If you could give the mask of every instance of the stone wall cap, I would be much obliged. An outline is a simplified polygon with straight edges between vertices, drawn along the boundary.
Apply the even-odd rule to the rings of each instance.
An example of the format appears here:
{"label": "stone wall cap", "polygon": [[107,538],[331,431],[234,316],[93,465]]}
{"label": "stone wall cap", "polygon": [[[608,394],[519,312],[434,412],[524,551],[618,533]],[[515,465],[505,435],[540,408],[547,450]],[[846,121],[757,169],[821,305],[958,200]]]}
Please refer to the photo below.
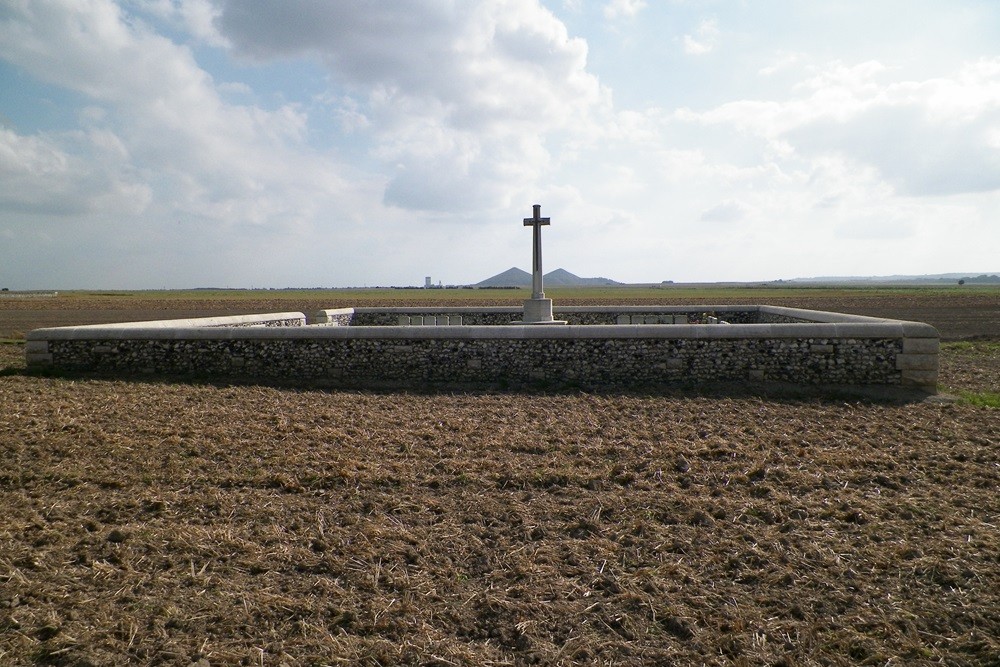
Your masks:
{"label": "stone wall cap", "polygon": [[763,313],[809,320],[818,323],[864,323],[897,322],[897,320],[860,315],[805,309],[768,305],[761,305],[759,311]]}
{"label": "stone wall cap", "polygon": [[918,322],[903,321],[899,323],[903,326],[905,336],[909,338],[940,338],[940,333],[936,328],[929,324]]}
{"label": "stone wall cap", "polygon": [[237,326],[286,320],[299,320],[305,323],[306,317],[303,312],[281,312],[273,313],[227,316],[181,319],[138,321],[46,328],[37,331],[101,331],[111,329],[134,330],[157,329],[174,329],[202,327],[223,327],[231,325]]}
{"label": "stone wall cap", "polygon": [[[762,306],[753,304],[745,305],[729,305],[707,304],[683,305],[612,305],[590,306],[562,306],[555,304],[552,312],[577,313],[670,313],[685,312],[689,313],[710,312],[759,312]],[[523,312],[522,306],[441,306],[428,305],[424,306],[378,307],[355,307],[354,312],[361,314],[411,314],[432,313],[465,314],[506,314]]]}
{"label": "stone wall cap", "polygon": [[[353,339],[417,340],[434,339],[452,340],[473,339],[704,339],[841,338],[903,338],[911,330],[910,323],[886,321],[873,323],[715,324],[659,325],[584,325],[538,326],[513,324],[484,326],[361,326],[339,327],[311,326],[276,327],[153,327],[97,326],[38,329],[28,333],[27,340],[176,340],[291,339],[295,340],[324,339]],[[935,330],[928,325],[920,325],[917,330],[924,336]]]}
{"label": "stone wall cap", "polygon": [[381,314],[402,315],[431,313],[448,313],[460,314],[479,313],[498,314],[519,313],[523,310],[521,306],[437,306],[430,305],[426,306],[384,307],[356,307],[352,310],[357,314]]}
{"label": "stone wall cap", "polygon": [[355,308],[351,307],[347,307],[345,308],[323,309],[316,311],[317,314],[321,313],[328,315],[341,315],[352,314],[355,312]]}
{"label": "stone wall cap", "polygon": [[695,304],[693,305],[623,305],[601,306],[567,306],[553,305],[553,312],[572,313],[698,313],[706,312],[713,313],[723,312],[754,313],[759,312],[761,305],[728,305],[706,304]]}

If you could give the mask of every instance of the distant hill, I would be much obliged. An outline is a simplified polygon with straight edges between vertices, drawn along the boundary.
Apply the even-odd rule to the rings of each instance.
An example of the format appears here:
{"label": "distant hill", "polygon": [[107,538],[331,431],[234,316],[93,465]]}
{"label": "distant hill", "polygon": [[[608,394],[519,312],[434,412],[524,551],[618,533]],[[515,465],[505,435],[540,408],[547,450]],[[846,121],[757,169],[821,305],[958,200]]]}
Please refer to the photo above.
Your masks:
{"label": "distant hill", "polygon": [[475,287],[518,287],[531,286],[532,278],[531,274],[519,268],[513,267],[505,271],[475,284]]}
{"label": "distant hill", "polygon": [[974,277],[966,277],[961,279],[963,283],[980,284],[1000,284],[1000,275],[989,275],[984,274]]}
{"label": "distant hill", "polygon": [[[604,277],[590,278],[582,278],[560,268],[543,275],[544,285],[554,287],[619,285],[619,282]],[[532,283],[531,273],[515,267],[513,267],[505,271],[475,284],[475,287],[530,287]]]}
{"label": "distant hill", "polygon": [[797,278],[787,282],[814,283],[871,283],[875,284],[900,283],[918,284],[955,282],[962,280],[966,283],[979,284],[983,283],[992,284],[1000,282],[1000,276],[992,274],[981,274],[977,276],[972,273],[948,273],[944,274],[914,275],[864,276],[829,276],[806,278]]}
{"label": "distant hill", "polygon": [[603,286],[618,285],[623,284],[618,282],[604,277],[587,278],[582,278],[560,268],[544,275],[543,279],[545,285],[552,286]]}

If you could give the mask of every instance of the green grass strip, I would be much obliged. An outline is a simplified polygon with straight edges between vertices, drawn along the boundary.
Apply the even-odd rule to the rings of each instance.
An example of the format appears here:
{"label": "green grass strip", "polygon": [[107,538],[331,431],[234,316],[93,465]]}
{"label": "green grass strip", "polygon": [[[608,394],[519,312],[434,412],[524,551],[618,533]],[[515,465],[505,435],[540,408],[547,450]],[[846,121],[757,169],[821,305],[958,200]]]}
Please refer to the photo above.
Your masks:
{"label": "green grass strip", "polygon": [[962,391],[960,395],[963,402],[980,407],[984,407],[996,409],[1000,409],[1000,393],[994,392],[966,392]]}

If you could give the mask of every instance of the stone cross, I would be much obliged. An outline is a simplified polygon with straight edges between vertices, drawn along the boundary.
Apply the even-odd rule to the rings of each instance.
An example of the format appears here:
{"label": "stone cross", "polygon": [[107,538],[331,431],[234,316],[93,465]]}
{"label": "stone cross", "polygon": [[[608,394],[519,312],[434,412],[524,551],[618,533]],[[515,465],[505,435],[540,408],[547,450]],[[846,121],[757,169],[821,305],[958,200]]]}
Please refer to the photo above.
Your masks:
{"label": "stone cross", "polygon": [[532,273],[532,299],[544,299],[543,284],[542,261],[541,238],[541,226],[546,225],[550,225],[550,218],[544,218],[540,217],[540,205],[536,203],[533,207],[533,217],[523,219],[524,226],[533,226],[533,250]]}

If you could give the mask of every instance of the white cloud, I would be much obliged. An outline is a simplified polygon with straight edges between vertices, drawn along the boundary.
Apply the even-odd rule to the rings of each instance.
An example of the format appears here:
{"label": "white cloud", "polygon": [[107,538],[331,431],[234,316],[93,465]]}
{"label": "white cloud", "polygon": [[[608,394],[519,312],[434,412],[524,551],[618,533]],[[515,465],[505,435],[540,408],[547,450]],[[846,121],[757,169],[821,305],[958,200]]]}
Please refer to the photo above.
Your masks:
{"label": "white cloud", "polygon": [[215,25],[220,9],[210,0],[129,0],[129,4],[140,10],[174,25],[186,31],[205,43],[215,46],[226,46],[227,42],[218,31]]}
{"label": "white cloud", "polygon": [[835,62],[794,87],[794,96],[786,100],[745,100],[730,102],[704,112],[681,110],[674,115],[678,120],[734,128],[759,135],[787,154],[790,149],[800,157],[836,154],[878,169],[887,181],[908,194],[935,195],[1000,189],[1000,154],[995,143],[1000,120],[1000,60],[969,63],[951,77],[916,81],[892,81],[890,69],[874,61],[850,67]]}
{"label": "white cloud", "polygon": [[803,54],[791,52],[779,52],[770,64],[759,69],[758,74],[764,77],[772,76],[780,72],[786,71],[798,65],[803,59]]}
{"label": "white cloud", "polygon": [[[76,91],[89,101],[79,115],[82,129],[66,132],[0,136],[0,150],[5,155],[0,193],[5,228],[30,226],[34,254],[58,259],[21,269],[52,285],[64,275],[100,276],[101,284],[151,284],[190,285],[192,280],[228,281],[204,276],[244,275],[279,284],[298,270],[304,259],[323,252],[315,237],[340,238],[366,214],[392,220],[378,209],[382,182],[308,146],[307,116],[294,103],[270,110],[225,102],[215,81],[195,61],[190,50],[167,39],[108,1],[35,0],[6,9],[0,21],[3,58],[44,82]],[[20,265],[1,248],[0,265]],[[121,247],[113,262],[104,256]]]}
{"label": "white cloud", "polygon": [[690,55],[703,55],[709,53],[715,48],[720,34],[717,23],[714,19],[706,19],[700,23],[694,34],[685,34],[682,41],[684,52]]}
{"label": "white cloud", "polygon": [[528,186],[545,168],[550,133],[585,131],[605,99],[596,79],[586,71],[587,44],[569,36],[564,25],[535,2],[527,0],[496,0],[481,3],[431,4],[414,0],[383,5],[376,11],[362,4],[306,3],[291,11],[287,3],[270,1],[227,3],[218,23],[238,50],[251,58],[267,59],[313,55],[325,62],[333,77],[346,83],[352,99],[337,115],[368,131],[377,143],[372,153],[394,170],[386,194],[386,203],[412,209],[488,208],[506,205],[513,193]]}
{"label": "white cloud", "polygon": [[[243,223],[293,225],[308,217],[315,195],[334,196],[339,185],[335,166],[308,152],[303,145],[306,119],[293,105],[270,110],[224,103],[212,79],[196,63],[189,50],[153,33],[148,26],[133,21],[110,2],[39,1],[24,5],[0,26],[0,39],[8,44],[4,56],[40,78],[83,93],[96,103],[87,116],[108,135],[113,134],[130,147],[117,166],[135,175],[154,172],[160,207],[226,224]],[[105,184],[113,200],[121,181],[109,178],[92,184]],[[54,154],[66,153],[65,138],[52,138]],[[91,140],[90,151],[100,156],[109,150]],[[31,185],[44,192],[52,186],[48,181],[36,180]],[[313,194],[296,202],[294,195],[310,188],[316,188]]]}
{"label": "white cloud", "polygon": [[609,20],[614,20],[622,17],[633,18],[648,5],[644,0],[612,0],[604,5],[603,10],[604,17]]}
{"label": "white cloud", "polygon": [[151,196],[150,188],[141,182],[129,162],[128,152],[120,138],[108,131],[96,130],[53,136],[21,136],[12,131],[0,129],[0,204],[4,209],[17,211],[21,214],[42,214],[62,216],[89,214],[116,215],[141,213],[148,204]]}
{"label": "white cloud", "polygon": [[704,222],[721,223],[729,223],[737,221],[746,216],[748,209],[745,205],[738,201],[732,200],[726,200],[707,209],[700,214],[699,220]]}

